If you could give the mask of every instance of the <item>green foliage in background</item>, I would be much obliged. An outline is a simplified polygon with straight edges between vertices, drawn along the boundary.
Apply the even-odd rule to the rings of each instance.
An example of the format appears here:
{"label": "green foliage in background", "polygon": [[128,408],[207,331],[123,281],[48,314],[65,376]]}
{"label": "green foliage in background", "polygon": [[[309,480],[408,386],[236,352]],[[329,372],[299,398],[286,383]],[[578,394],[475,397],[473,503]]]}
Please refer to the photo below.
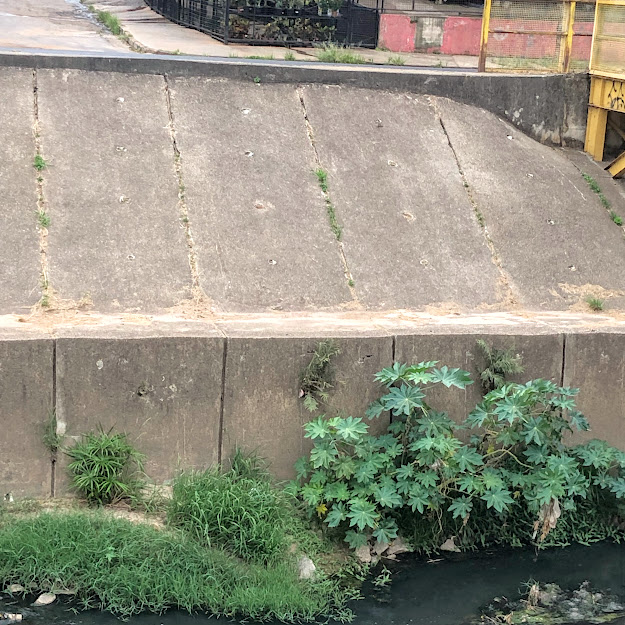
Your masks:
{"label": "green foliage in background", "polygon": [[144,456],[134,448],[125,434],[101,430],[86,434],[72,447],[64,451],[72,461],[68,467],[71,476],[73,488],[91,504],[103,505],[117,502],[125,498],[136,498],[144,484],[142,477]]}
{"label": "green foliage in background", "polygon": [[[426,395],[433,386],[464,389],[473,382],[466,371],[437,366],[438,362],[424,362],[414,365],[397,364],[378,373],[376,378],[388,391],[368,408],[366,415],[370,420],[390,412],[392,422],[383,436],[371,436],[368,424],[359,417],[320,417],[306,425],[306,436],[315,444],[309,457],[297,462],[299,493],[312,515],[317,514],[329,528],[336,528],[354,549],[373,539],[387,543],[400,534],[412,541],[416,550],[435,551],[444,540],[453,536],[457,544],[467,548],[496,543],[518,544],[527,543],[545,544],[551,534],[559,545],[571,539],[592,540],[618,535],[609,518],[620,511],[620,501],[625,495],[625,454],[599,440],[567,449],[562,439],[567,432],[589,430],[588,422],[575,406],[576,389],[562,388],[547,380],[533,380],[524,384],[510,383],[488,393],[461,426],[427,404]],[[577,531],[584,518],[595,519],[588,531]],[[570,531],[558,535],[553,529]]]}

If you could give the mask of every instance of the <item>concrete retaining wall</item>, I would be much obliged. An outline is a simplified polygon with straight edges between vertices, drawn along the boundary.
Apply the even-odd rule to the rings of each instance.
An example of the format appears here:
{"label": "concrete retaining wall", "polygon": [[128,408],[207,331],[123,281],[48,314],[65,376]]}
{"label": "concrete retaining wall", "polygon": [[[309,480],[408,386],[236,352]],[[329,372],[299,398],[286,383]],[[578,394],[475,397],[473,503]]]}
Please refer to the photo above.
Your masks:
{"label": "concrete retaining wall", "polygon": [[[594,427],[590,435],[625,449],[624,406],[625,394],[625,332],[565,332],[532,326],[486,327],[457,331],[449,328],[404,330],[400,333],[353,330],[330,331],[301,324],[290,330],[272,330],[269,326],[245,329],[240,322],[217,324],[182,322],[147,327],[68,330],[58,332],[55,338],[36,333],[17,339],[17,332],[3,332],[0,342],[0,430],[3,439],[0,460],[0,494],[44,496],[67,493],[66,462],[61,453],[54,478],[50,456],[42,441],[43,425],[53,408],[66,445],[81,434],[101,426],[127,432],[139,449],[148,455],[147,472],[158,481],[168,480],[180,468],[203,468],[228,458],[237,445],[268,458],[276,477],[291,478],[294,461],[308,450],[301,426],[311,418],[299,398],[299,373],[306,366],[318,341],[334,335],[342,351],[335,361],[336,383],[326,412],[359,415],[382,391],[372,378],[375,372],[395,361],[414,362],[430,359],[469,370],[475,377],[483,362],[475,341],[481,337],[493,346],[512,348],[522,355],[526,370],[521,379],[540,377],[581,388],[578,403]],[[461,421],[479,400],[480,390],[477,383],[464,391],[440,388],[428,395],[431,403]],[[379,431],[387,425],[383,420],[375,426]]]}

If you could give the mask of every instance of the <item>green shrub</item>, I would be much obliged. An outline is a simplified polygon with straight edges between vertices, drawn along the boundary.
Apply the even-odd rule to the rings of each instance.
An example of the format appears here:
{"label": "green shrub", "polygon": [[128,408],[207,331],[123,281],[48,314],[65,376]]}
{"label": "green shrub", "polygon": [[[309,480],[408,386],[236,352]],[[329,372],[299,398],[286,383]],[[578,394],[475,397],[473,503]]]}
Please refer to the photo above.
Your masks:
{"label": "green shrub", "polygon": [[67,590],[74,592],[77,608],[107,610],[124,619],[144,611],[161,613],[170,608],[249,620],[312,621],[318,616],[348,620],[352,612],[344,606],[351,593],[342,589],[337,582],[319,574],[313,581],[299,582],[294,564],[289,559],[269,567],[246,564],[218,550],[206,548],[183,534],[110,517],[104,511],[45,514],[29,519],[17,519],[0,528],[0,583],[17,583],[35,592]]}
{"label": "green shrub", "polygon": [[568,449],[562,442],[565,432],[590,429],[585,417],[574,408],[577,389],[561,388],[547,380],[534,380],[524,384],[508,384],[487,394],[462,425],[456,425],[445,413],[434,410],[425,402],[427,389],[436,384],[463,389],[472,382],[467,371],[436,366],[436,362],[425,362],[412,366],[396,363],[375,376],[389,391],[369,407],[366,415],[371,419],[390,411],[392,421],[387,433],[378,437],[369,435],[367,424],[360,418],[320,417],[306,426],[306,436],[315,442],[310,456],[297,462],[300,493],[312,516],[316,512],[330,528],[337,528],[353,548],[375,539],[388,543],[400,533],[410,538],[418,550],[435,551],[445,539],[454,536],[457,544],[467,548],[496,543],[515,545],[530,542],[547,545],[550,534],[555,543],[563,544],[570,540],[589,541],[619,535],[611,521],[625,495],[625,453],[597,440]]}
{"label": "green shrub", "polygon": [[72,485],[89,503],[103,505],[117,502],[125,498],[137,497],[143,484],[142,480],[144,456],[136,450],[123,433],[114,433],[101,430],[83,436],[81,441],[65,451],[72,461],[68,467],[72,480]]}
{"label": "green shrub", "polygon": [[264,563],[276,561],[287,550],[286,530],[291,504],[286,494],[276,489],[269,480],[267,475],[252,462],[246,461],[242,455],[237,454],[231,470],[223,472],[217,469],[210,469],[204,472],[185,472],[175,479],[168,517],[170,523],[185,530],[207,546],[218,546],[248,561]]}

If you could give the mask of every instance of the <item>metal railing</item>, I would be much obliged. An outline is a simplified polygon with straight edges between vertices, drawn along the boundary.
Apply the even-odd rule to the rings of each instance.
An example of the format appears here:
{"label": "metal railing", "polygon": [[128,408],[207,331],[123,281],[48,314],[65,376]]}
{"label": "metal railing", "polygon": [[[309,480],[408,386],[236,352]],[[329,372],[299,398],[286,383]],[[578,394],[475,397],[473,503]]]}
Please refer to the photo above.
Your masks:
{"label": "metal railing", "polygon": [[552,72],[587,71],[589,62],[596,0],[485,0],[482,27],[478,71],[523,72]]}
{"label": "metal railing", "polygon": [[591,73],[614,78],[625,81],[625,0],[597,0],[595,26],[590,67]]}
{"label": "metal railing", "polygon": [[315,43],[334,42],[345,45],[356,45],[373,49],[377,46],[379,22],[379,11],[359,4],[352,0],[147,0],[147,4],[155,11],[174,22],[203,32],[225,43],[246,43],[250,44],[307,46]]}

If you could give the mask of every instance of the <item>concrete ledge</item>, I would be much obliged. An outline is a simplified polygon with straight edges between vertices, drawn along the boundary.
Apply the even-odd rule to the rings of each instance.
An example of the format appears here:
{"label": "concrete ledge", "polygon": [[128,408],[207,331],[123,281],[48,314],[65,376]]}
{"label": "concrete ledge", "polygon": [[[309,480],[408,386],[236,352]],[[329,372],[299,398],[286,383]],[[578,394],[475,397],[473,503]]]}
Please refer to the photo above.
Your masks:
{"label": "concrete ledge", "polygon": [[[236,445],[266,457],[277,478],[292,478],[294,461],[309,450],[302,426],[314,416],[305,410],[299,396],[299,377],[319,341],[332,336],[342,351],[335,361],[336,380],[325,413],[362,416],[368,404],[383,392],[372,376],[393,361],[410,363],[433,359],[445,365],[467,369],[477,382],[463,391],[440,388],[428,393],[428,403],[459,421],[481,400],[478,372],[484,367],[476,342],[480,337],[493,347],[512,348],[523,356],[525,371],[517,381],[541,377],[581,389],[577,403],[592,425],[591,437],[600,438],[625,449],[624,421],[625,329],[617,320],[602,329],[551,324],[478,324],[461,327],[448,323],[437,326],[397,324],[393,328],[355,322],[333,325],[329,316],[321,323],[318,319],[279,324],[273,319],[204,321],[65,327],[48,334],[23,328],[4,329],[0,334],[0,428],[3,452],[0,456],[0,488],[17,496],[49,496],[52,482],[50,454],[42,442],[43,425],[51,409],[56,408],[59,430],[65,443],[100,426],[126,432],[148,459],[146,472],[157,481],[169,480],[179,468],[204,468],[229,458]],[[54,482],[56,494],[68,493],[67,460],[60,454]],[[385,429],[385,420],[373,423],[373,431]]]}
{"label": "concrete ledge", "polygon": [[159,55],[144,54],[102,55],[94,56],[63,51],[47,53],[26,50],[20,53],[0,53],[0,67],[24,67],[40,69],[70,69],[138,74],[166,74],[174,76],[198,76],[245,81],[260,79],[260,83],[323,84],[334,84],[371,89],[397,90],[444,97],[484,108],[512,122],[524,132],[540,141],[548,143],[578,145],[585,122],[589,90],[589,80],[586,74],[562,75],[541,75],[481,73],[443,69],[433,70],[384,67],[357,67],[345,65],[327,65],[316,63]]}

